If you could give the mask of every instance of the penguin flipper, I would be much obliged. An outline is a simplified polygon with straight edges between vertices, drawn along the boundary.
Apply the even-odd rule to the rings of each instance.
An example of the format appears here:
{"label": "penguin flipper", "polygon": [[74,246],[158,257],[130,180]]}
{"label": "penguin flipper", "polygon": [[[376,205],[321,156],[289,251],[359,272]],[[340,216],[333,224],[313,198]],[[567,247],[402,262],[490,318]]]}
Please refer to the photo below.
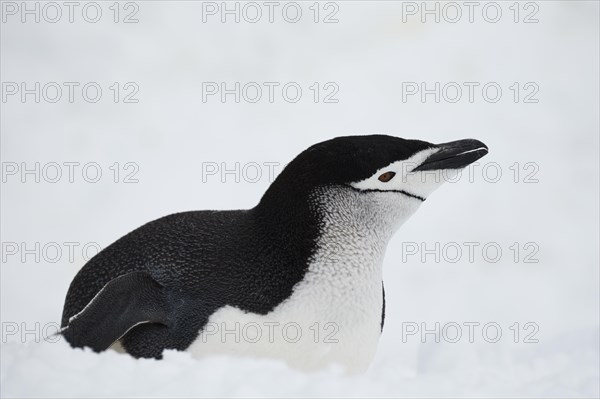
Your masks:
{"label": "penguin flipper", "polygon": [[97,352],[105,350],[116,341],[125,335],[130,329],[139,324],[146,323],[153,323],[168,324],[169,309],[165,293],[162,287],[147,272],[133,272],[118,277],[107,283],[85,307],[78,313],[70,318],[67,325],[60,332],[73,347],[81,347],[88,346]]}

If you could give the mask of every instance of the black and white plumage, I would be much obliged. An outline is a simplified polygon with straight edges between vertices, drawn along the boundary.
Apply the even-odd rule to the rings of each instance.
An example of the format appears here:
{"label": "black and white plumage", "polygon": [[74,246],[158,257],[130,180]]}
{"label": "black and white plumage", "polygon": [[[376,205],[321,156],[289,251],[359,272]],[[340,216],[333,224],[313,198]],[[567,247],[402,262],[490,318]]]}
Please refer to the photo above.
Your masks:
{"label": "black and white plumage", "polygon": [[[308,369],[338,362],[352,371],[366,369],[374,354],[384,321],[384,297],[381,267],[387,243],[397,229],[444,180],[430,171],[461,169],[486,154],[488,148],[477,140],[464,140],[436,145],[422,141],[380,135],[340,137],[314,145],[295,158],[274,181],[256,207],[248,210],[183,212],[157,219],[127,234],[92,258],[75,277],[66,296],[62,319],[62,333],[71,345],[102,351],[119,341],[127,352],[136,357],[160,357],[164,349],[188,350],[196,355],[211,353],[232,353],[283,358],[293,365]],[[280,329],[287,323],[296,323],[303,337],[293,343]],[[234,329],[253,326],[252,340],[242,335]],[[262,330],[262,339],[255,343],[256,323]],[[213,332],[215,327],[231,331],[230,335]],[[333,341],[323,338],[333,333]]]}

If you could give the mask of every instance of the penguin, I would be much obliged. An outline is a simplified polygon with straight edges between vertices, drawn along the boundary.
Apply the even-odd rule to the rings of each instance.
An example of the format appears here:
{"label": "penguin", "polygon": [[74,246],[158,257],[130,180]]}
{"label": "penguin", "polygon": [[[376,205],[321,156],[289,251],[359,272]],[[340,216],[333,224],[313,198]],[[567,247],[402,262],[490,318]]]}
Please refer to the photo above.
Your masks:
{"label": "penguin", "polygon": [[61,334],[74,348],[88,347],[97,352],[119,347],[134,357],[161,359],[164,349],[187,351],[197,358],[216,353],[281,359],[298,369],[313,370],[336,363],[349,372],[366,371],[373,357],[384,325],[385,307],[382,267],[387,244],[394,233],[448,177],[487,154],[489,148],[479,140],[467,139],[438,144],[383,135],[337,137],[311,146],[290,162],[272,183],[255,207],[247,210],[189,211],[169,215],[147,223],[122,237],[90,259],[75,276],[67,292],[62,315]]}

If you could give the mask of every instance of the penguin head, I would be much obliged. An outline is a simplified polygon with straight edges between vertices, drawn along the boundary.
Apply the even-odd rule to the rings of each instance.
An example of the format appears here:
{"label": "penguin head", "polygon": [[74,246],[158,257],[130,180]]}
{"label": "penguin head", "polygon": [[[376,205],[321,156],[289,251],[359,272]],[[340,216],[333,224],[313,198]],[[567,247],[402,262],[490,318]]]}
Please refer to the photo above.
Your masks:
{"label": "penguin head", "polygon": [[[458,171],[487,154],[488,150],[487,146],[478,140],[467,139],[438,144],[434,144],[417,140],[408,140],[387,136],[371,136],[378,143],[362,153],[358,152],[357,156],[361,160],[355,163],[361,168],[356,173],[354,180],[345,184],[356,190],[365,193],[373,192],[401,194],[406,197],[422,202],[436,189],[446,181],[455,177]],[[379,151],[383,156],[373,156],[373,151]]]}
{"label": "penguin head", "polygon": [[439,144],[384,135],[339,137],[313,145],[291,161],[273,183],[261,201],[281,204],[291,212],[294,204],[316,198],[328,213],[336,210],[331,207],[343,208],[351,212],[367,215],[367,219],[380,218],[395,219],[393,224],[397,225],[411,215],[433,191],[463,168],[487,154],[488,147],[478,140],[468,139]]}

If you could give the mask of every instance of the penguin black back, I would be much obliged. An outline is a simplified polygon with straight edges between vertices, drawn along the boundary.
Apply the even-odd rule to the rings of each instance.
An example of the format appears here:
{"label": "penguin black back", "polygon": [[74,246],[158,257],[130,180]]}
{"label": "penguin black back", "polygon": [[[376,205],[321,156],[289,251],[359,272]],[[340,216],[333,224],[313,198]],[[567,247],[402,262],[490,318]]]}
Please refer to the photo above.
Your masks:
{"label": "penguin black back", "polygon": [[[182,335],[190,339],[180,339],[165,347],[183,350],[189,345],[214,311],[225,305],[235,306],[248,312],[265,314],[291,295],[293,286],[302,279],[314,246],[317,231],[314,227],[317,223],[311,213],[307,211],[304,221],[295,225],[296,239],[291,239],[278,219],[264,220],[257,209],[242,211],[196,211],[173,214],[149,223],[129,233],[99,253],[84,266],[72,282],[65,304],[61,326],[67,326],[70,318],[82,310],[104,286],[117,277],[134,272],[145,272],[168,293],[166,305],[172,316],[163,323],[173,330],[181,330],[179,323],[194,321]],[[164,348],[162,343],[151,355],[158,357]],[[127,349],[136,354],[135,342],[129,342],[132,347]]]}

